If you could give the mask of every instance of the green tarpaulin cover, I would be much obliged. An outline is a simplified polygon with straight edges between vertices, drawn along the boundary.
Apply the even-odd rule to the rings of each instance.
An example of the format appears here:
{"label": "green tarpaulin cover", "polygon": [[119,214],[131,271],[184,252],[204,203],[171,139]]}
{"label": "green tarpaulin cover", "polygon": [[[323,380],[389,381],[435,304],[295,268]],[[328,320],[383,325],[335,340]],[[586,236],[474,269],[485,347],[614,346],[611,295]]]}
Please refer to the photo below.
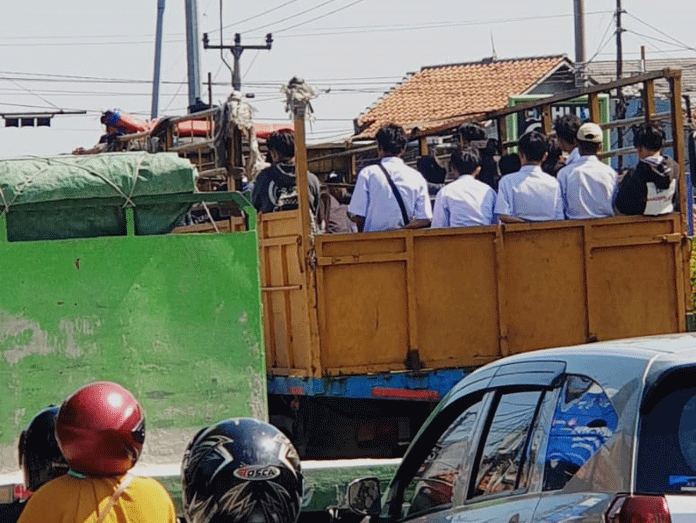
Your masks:
{"label": "green tarpaulin cover", "polygon": [[[173,153],[124,152],[92,155],[10,160],[0,160],[0,211],[7,212],[8,240],[13,241],[77,238],[122,235],[126,233],[125,208],[133,196],[195,193],[196,169],[190,162]],[[135,230],[137,235],[166,234],[178,223],[191,206],[187,204],[164,204],[158,205],[135,207]],[[32,209],[31,204],[60,201],[75,203],[70,208],[52,209]],[[102,205],[92,202],[86,207],[84,200],[119,197],[121,204]]]}

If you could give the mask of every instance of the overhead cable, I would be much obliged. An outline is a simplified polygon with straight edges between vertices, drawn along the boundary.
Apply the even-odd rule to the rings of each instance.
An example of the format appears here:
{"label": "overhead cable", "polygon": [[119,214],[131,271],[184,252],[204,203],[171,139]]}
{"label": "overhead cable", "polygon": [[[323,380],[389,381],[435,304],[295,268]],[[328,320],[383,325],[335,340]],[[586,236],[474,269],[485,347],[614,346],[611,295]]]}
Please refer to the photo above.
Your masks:
{"label": "overhead cable", "polygon": [[313,11],[338,0],[327,0],[320,4],[300,12],[277,21],[259,26],[250,30],[244,31],[247,33],[258,30],[267,28],[284,22],[298,17],[309,12]]}
{"label": "overhead cable", "polygon": [[652,25],[642,20],[629,12],[624,13],[630,17],[660,34],[670,39],[670,40],[686,49],[692,50],[696,50],[694,47],[688,45],[673,37],[667,33]]}
{"label": "overhead cable", "polygon": [[221,29],[214,29],[207,32],[210,34],[214,34],[215,32],[235,26],[236,27],[248,21],[258,18],[267,14],[278,10],[284,7],[297,1],[298,0],[289,0],[284,3],[278,6],[274,7],[256,15],[240,20],[222,27]]}
{"label": "overhead cable", "polygon": [[325,18],[338,12],[349,8],[355,5],[364,1],[365,0],[355,0],[352,2],[344,6],[324,14],[297,24],[280,29],[275,31],[276,35],[282,33],[291,29],[299,27],[323,18]]}

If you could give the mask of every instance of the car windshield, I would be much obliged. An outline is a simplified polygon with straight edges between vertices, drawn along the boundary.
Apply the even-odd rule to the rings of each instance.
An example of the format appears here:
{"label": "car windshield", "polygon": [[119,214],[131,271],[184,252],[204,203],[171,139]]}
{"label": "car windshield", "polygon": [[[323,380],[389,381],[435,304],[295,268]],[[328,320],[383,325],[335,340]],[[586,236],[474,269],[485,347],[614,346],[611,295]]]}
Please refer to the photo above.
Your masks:
{"label": "car windshield", "polygon": [[677,389],[672,386],[651,403],[651,408],[642,415],[639,439],[639,447],[636,482],[636,488],[639,493],[658,494],[668,493],[677,494],[696,494],[696,387]]}

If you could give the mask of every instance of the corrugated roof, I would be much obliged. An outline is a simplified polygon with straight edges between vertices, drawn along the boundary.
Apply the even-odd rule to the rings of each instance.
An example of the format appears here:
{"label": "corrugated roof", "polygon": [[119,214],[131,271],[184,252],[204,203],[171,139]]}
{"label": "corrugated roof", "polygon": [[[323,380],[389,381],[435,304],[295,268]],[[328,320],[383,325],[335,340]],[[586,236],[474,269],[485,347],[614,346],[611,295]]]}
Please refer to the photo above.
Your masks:
{"label": "corrugated roof", "polygon": [[[685,94],[696,94],[696,58],[677,58],[673,59],[647,59],[645,65],[645,72],[660,70],[666,68],[678,68],[682,70],[682,92]],[[586,70],[591,79],[597,83],[605,83],[616,79],[616,61],[599,61],[597,62],[592,62],[586,65]],[[625,77],[642,73],[640,60],[623,60],[622,65],[622,76]],[[666,81],[657,81],[655,84],[655,90],[658,95],[667,95],[669,88]]]}
{"label": "corrugated roof", "polygon": [[476,62],[422,67],[420,71],[408,76],[361,115],[357,121],[359,131],[355,137],[372,138],[383,123],[393,122],[401,125],[408,131],[417,128],[424,131],[455,125],[470,116],[507,107],[509,96],[525,94],[562,64],[570,64],[565,55],[550,56],[495,60],[488,59]]}

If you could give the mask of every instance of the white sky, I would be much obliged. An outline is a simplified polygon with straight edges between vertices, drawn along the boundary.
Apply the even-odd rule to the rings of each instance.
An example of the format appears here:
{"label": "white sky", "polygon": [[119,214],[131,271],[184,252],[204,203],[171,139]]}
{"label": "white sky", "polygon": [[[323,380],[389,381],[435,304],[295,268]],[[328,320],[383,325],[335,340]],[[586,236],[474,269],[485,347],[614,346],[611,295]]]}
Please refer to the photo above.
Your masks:
{"label": "white sky", "polygon": [[[207,31],[213,44],[219,44],[220,5],[222,1],[224,44],[231,44],[235,31],[242,34],[241,44],[263,45],[267,31],[274,35],[272,51],[245,51],[241,58],[243,92],[254,92],[257,121],[287,121],[280,86],[296,75],[322,90],[331,89],[313,102],[316,120],[309,129],[308,141],[317,143],[348,137],[352,132],[352,120],[407,74],[427,65],[476,61],[492,55],[492,40],[499,59],[564,53],[574,60],[573,1],[435,0],[198,0],[200,36]],[[0,0],[0,111],[87,110],[87,116],[56,116],[50,128],[6,128],[0,118],[0,157],[67,153],[78,146],[88,147],[97,142],[104,129],[98,120],[103,110],[118,108],[146,118],[150,116],[157,0],[67,0]],[[637,58],[641,44],[646,46],[648,58],[696,58],[696,35],[692,30],[696,4],[671,1],[623,0],[624,59]],[[183,115],[188,104],[184,12],[184,0],[166,0],[159,108],[161,115]],[[601,60],[615,60],[613,13],[617,0],[586,0],[586,56]],[[204,50],[200,44],[201,77],[205,82],[209,71],[214,76],[213,102],[225,100],[231,90],[231,75],[221,62],[219,50]],[[200,91],[205,102],[208,95],[205,85]]]}

